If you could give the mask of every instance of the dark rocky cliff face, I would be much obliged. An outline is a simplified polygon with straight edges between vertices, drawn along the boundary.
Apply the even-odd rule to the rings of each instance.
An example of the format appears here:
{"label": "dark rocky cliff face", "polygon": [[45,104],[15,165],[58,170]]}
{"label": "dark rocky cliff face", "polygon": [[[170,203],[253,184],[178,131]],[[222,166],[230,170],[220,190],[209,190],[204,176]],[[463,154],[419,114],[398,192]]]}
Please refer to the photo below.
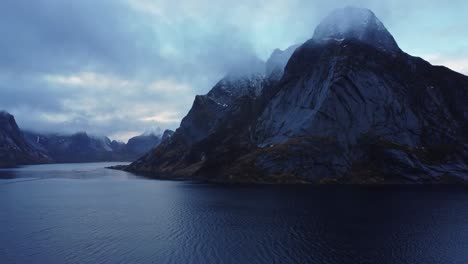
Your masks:
{"label": "dark rocky cliff face", "polygon": [[46,163],[50,161],[49,157],[41,151],[36,149],[27,142],[19,128],[13,116],[8,113],[0,111],[0,167],[15,166],[17,165]]}
{"label": "dark rocky cliff face", "polygon": [[433,66],[419,58],[413,57],[401,51],[393,38],[370,10],[346,8],[334,12],[319,25],[313,38],[295,50],[286,67],[281,79],[264,77],[262,82],[253,89],[243,81],[232,86],[237,91],[257,91],[231,96],[225,108],[216,86],[207,96],[196,97],[194,105],[181,126],[170,140],[131,165],[127,170],[150,173],[156,177],[181,178],[196,178],[205,180],[239,182],[386,183],[438,183],[468,181],[468,77],[443,67]]}
{"label": "dark rocky cliff face", "polygon": [[462,102],[467,100],[468,79],[464,76],[441,67],[435,67],[422,60],[403,53],[394,56],[357,40],[348,40],[323,44],[313,40],[304,44],[290,60],[280,87],[258,119],[255,128],[255,142],[261,149],[253,162],[269,174],[284,173],[285,166],[291,168],[288,172],[312,182],[335,180],[339,181],[434,182],[442,181],[451,176],[463,178],[467,177],[466,156],[467,106]]}

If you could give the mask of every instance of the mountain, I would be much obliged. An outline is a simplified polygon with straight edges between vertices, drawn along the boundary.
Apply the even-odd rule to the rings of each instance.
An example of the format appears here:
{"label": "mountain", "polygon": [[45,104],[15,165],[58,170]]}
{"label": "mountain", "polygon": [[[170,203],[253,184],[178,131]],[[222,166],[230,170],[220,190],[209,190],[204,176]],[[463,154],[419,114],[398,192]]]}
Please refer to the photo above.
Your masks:
{"label": "mountain", "polygon": [[[241,74],[235,74],[229,73],[221,80],[205,95],[196,96],[191,109],[183,119],[179,128],[176,130],[168,141],[164,141],[155,149],[151,151],[128,167],[127,170],[148,173],[156,173],[161,177],[166,174],[178,177],[189,177],[198,168],[199,162],[198,158],[204,159],[203,154],[192,156],[191,150],[202,148],[198,147],[213,134],[222,134],[218,128],[229,124],[233,121],[232,117],[240,112],[244,112],[249,109],[241,107],[243,103],[249,104],[259,98],[263,93],[269,94],[263,91],[266,87],[271,87],[278,82],[277,71],[284,69],[287,61],[281,53],[285,52],[290,54],[292,53],[289,48],[287,51],[276,50],[275,56],[284,59],[271,60],[260,69],[257,65],[254,71]],[[265,74],[269,69],[276,69],[276,71],[272,71],[270,77]],[[227,136],[235,130],[226,132]]]}
{"label": "mountain", "polygon": [[284,50],[276,49],[275,49],[269,58],[266,63],[266,67],[265,72],[267,76],[270,76],[270,78],[275,78],[280,79],[284,73],[284,69],[287,64],[287,63],[294,52],[300,45],[293,45]]}
{"label": "mountain", "polygon": [[153,133],[147,133],[142,135],[134,137],[128,140],[128,142],[124,148],[124,152],[131,157],[135,157],[133,158],[136,159],[143,155],[152,149],[159,145],[162,139],[161,135],[157,135]]}
{"label": "mountain", "polygon": [[468,77],[441,66],[433,66],[422,59],[404,53],[380,20],[370,10],[350,7],[334,11],[319,24],[312,38],[296,49],[289,60],[280,79],[271,76],[261,78],[253,90],[248,82],[239,81],[227,86],[231,95],[225,103],[218,83],[206,96],[198,96],[186,118],[169,143],[160,146],[129,166],[127,170],[165,178],[186,178],[226,182],[246,182],[291,183],[298,182],[321,183],[446,183],[468,181]]}
{"label": "mountain", "polygon": [[155,132],[146,132],[142,135],[131,138],[127,144],[121,142],[113,141],[106,137],[91,136],[85,132],[81,132],[70,135],[52,134],[44,134],[27,131],[21,131],[16,122],[13,116],[6,112],[0,110],[0,167],[9,167],[19,165],[39,164],[48,163],[70,163],[93,162],[122,161],[132,161],[136,160],[158,145],[162,142],[171,138],[173,131],[165,130],[164,135],[154,134]]}
{"label": "mountain", "polygon": [[161,138],[161,142],[163,142],[171,139],[171,138],[175,132],[171,130],[165,130],[163,133],[163,134]]}
{"label": "mountain", "polygon": [[54,162],[59,163],[103,162],[110,161],[132,161],[137,159],[156,146],[161,142],[161,136],[150,133],[146,133],[129,139],[127,144],[121,142],[113,141],[106,137],[98,137],[89,135],[85,132],[81,132],[70,135],[50,134],[42,134],[31,132],[24,132],[27,140],[34,148],[48,154]]}
{"label": "mountain", "polygon": [[402,51],[398,46],[396,41],[383,24],[375,15],[373,12],[367,9],[350,7],[344,7],[346,8],[336,9],[319,24],[315,30],[313,40],[322,44],[325,44],[331,42],[338,42],[352,39],[371,46],[381,51],[396,55]]}
{"label": "mountain", "polygon": [[31,132],[24,132],[29,143],[36,148],[48,154],[52,158],[55,163],[69,163],[90,162],[113,161],[122,161],[121,157],[114,152],[113,143],[106,137],[96,137],[88,135],[86,132],[81,132],[70,135],[50,134],[43,135]]}
{"label": "mountain", "polygon": [[0,110],[0,167],[15,166],[17,165],[46,163],[50,162],[50,158],[42,152],[36,149],[27,142],[19,128],[13,116],[6,112]]}

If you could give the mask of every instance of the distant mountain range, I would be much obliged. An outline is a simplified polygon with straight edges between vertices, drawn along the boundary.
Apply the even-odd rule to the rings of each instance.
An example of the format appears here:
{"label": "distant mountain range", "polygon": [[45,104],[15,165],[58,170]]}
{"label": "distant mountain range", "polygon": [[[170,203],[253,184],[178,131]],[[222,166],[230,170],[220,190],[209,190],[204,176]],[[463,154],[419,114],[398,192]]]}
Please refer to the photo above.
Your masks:
{"label": "distant mountain range", "polygon": [[333,12],[317,26],[312,38],[301,45],[291,47],[284,51],[276,50],[267,62],[263,72],[229,75],[216,84],[207,95],[197,96],[190,111],[172,137],[124,169],[160,178],[179,179],[196,179],[221,182],[308,183],[446,183],[468,181],[468,77],[441,66],[433,66],[420,58],[409,55],[402,51],[393,37],[371,10],[348,7]]}
{"label": "distant mountain range", "polygon": [[135,160],[161,143],[161,141],[167,140],[172,135],[172,131],[166,130],[163,135],[157,135],[153,133],[147,133],[130,139],[127,144],[121,142],[113,141],[106,137],[99,137],[91,136],[84,132],[77,133],[72,135],[48,134],[42,134],[20,130],[13,116],[6,112],[0,112],[0,167],[4,167],[29,164],[56,163],[102,162],[105,161],[131,161]]}

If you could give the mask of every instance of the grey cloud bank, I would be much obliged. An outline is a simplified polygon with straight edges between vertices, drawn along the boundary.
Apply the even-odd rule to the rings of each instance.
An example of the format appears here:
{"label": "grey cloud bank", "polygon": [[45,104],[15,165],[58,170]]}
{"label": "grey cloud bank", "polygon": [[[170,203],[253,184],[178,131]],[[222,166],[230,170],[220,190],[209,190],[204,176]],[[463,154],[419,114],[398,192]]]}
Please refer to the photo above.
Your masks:
{"label": "grey cloud bank", "polygon": [[43,132],[59,132],[68,133],[83,131],[124,140],[157,124],[163,128],[176,128],[191,105],[195,95],[205,93],[228,71],[245,64],[255,56],[265,60],[275,48],[284,48],[312,37],[315,26],[332,9],[346,5],[364,6],[374,10],[394,36],[402,49],[412,54],[421,56],[437,64],[443,64],[468,74],[468,32],[464,25],[468,4],[464,0],[445,3],[438,1],[275,1],[196,1],[104,0],[100,1],[42,0],[5,0],[0,4],[0,108],[12,112],[22,128]]}

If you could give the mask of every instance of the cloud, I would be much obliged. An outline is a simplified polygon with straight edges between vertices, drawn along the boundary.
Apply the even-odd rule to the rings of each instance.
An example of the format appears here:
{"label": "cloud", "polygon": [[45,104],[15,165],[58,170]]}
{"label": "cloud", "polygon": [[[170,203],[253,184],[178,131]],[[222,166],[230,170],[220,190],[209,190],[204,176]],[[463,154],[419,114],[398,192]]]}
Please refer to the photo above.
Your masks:
{"label": "cloud", "polygon": [[20,73],[39,72],[60,72],[72,70],[79,68],[91,68],[122,73],[132,73],[136,65],[141,65],[150,55],[153,59],[162,60],[158,55],[158,41],[155,35],[146,34],[149,21],[138,19],[138,13],[129,13],[126,4],[121,1],[111,1],[107,0],[97,1],[86,0],[76,1],[38,0],[33,1],[19,0],[2,1],[0,30],[3,39],[0,43],[0,68]]}
{"label": "cloud", "polygon": [[137,82],[125,80],[115,76],[110,76],[92,72],[81,72],[77,74],[67,75],[45,75],[44,80],[52,85],[60,86],[65,87],[77,87],[87,89],[100,89],[108,92],[114,90],[129,90],[133,88],[139,84],[135,83]]}
{"label": "cloud", "polygon": [[[61,99],[60,113],[48,112],[39,112],[32,126],[26,125],[26,129],[37,130],[34,125],[40,122],[46,122],[49,129],[64,125],[68,128],[61,128],[60,131],[70,133],[80,130],[84,130],[93,133],[117,136],[120,140],[125,135],[134,135],[136,130],[142,132],[157,124],[166,128],[176,128],[193,100],[193,91],[190,85],[175,80],[167,79],[161,79],[153,81],[148,81],[132,79],[124,79],[114,75],[94,72],[79,72],[66,75],[44,75],[42,79],[47,87],[64,90],[75,95]],[[20,118],[29,111],[18,111]],[[121,131],[126,124],[125,131]],[[31,124],[31,120],[27,123]]]}
{"label": "cloud", "polygon": [[158,123],[172,123],[177,122],[180,120],[179,113],[175,112],[162,112],[158,114],[153,116],[145,117],[141,118],[142,121],[154,121]]}
{"label": "cloud", "polygon": [[152,83],[148,86],[148,90],[152,92],[163,93],[171,94],[175,93],[179,93],[190,92],[191,87],[185,84],[175,82],[177,81],[170,80],[166,80],[162,79],[163,80],[158,80]]}
{"label": "cloud", "polygon": [[468,52],[467,28],[463,27],[468,7],[467,1],[455,0],[445,4],[435,0],[404,1],[342,0],[240,0],[236,1],[220,0],[215,3],[211,0],[79,0],[3,0],[0,10],[0,108],[9,111],[16,116],[20,126],[30,130],[69,133],[81,131],[123,139],[142,132],[155,125],[175,129],[190,107],[196,94],[204,94],[227,72],[250,65],[258,57],[264,61],[275,48],[283,48],[305,41],[313,35],[314,28],[323,17],[334,8],[349,5],[368,7],[374,10],[394,35],[403,49],[413,54],[438,54],[429,58],[433,63],[445,65],[466,73],[466,56],[459,56]]}

